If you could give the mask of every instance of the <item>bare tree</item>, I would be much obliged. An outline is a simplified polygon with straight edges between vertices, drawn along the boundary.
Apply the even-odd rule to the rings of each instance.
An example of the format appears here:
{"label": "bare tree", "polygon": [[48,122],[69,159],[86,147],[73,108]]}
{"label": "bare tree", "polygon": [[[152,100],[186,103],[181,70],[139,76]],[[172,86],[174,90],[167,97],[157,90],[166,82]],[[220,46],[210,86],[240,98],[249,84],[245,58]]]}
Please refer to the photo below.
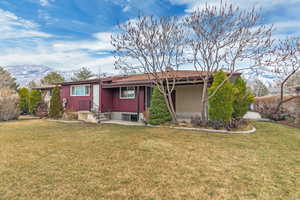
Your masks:
{"label": "bare tree", "polygon": [[269,94],[269,91],[267,87],[261,80],[257,79],[255,79],[255,80],[252,87],[254,89],[252,89],[254,93],[257,97],[265,96]]}
{"label": "bare tree", "polygon": [[171,94],[175,87],[177,71],[184,62],[183,56],[186,43],[185,39],[186,37],[184,26],[177,17],[164,17],[158,18],[151,16],[143,16],[133,20],[131,20],[119,25],[120,32],[114,35],[112,35],[111,42],[115,49],[116,58],[115,67],[118,69],[122,69],[128,71],[135,71],[147,74],[149,80],[153,81],[153,84],[157,86],[160,91],[164,96],[168,109],[171,114],[173,123],[177,121]]}
{"label": "bare tree", "polygon": [[278,80],[278,82],[280,86],[280,99],[276,108],[275,113],[278,113],[282,105],[287,102],[292,100],[293,99],[297,96],[293,96],[289,98],[285,99],[284,96],[286,83],[299,71],[300,71],[300,39],[298,38],[288,38],[284,40],[280,40],[277,45],[276,51],[274,52],[275,56],[275,61],[273,65],[274,69],[273,72]]}
{"label": "bare tree", "polygon": [[[219,6],[212,6],[206,5],[205,8],[196,10],[189,16],[185,19],[187,25],[190,29],[192,33],[190,44],[191,58],[195,70],[200,71],[205,71],[201,77],[203,84],[202,101],[201,99],[202,114],[201,118],[204,123],[208,121],[208,115],[207,111],[208,105],[208,101],[218,90],[224,83],[234,75],[234,73],[243,70],[248,70],[263,66],[269,62],[270,48],[273,42],[271,36],[273,28],[265,26],[259,24],[259,20],[260,16],[256,10],[244,11],[236,7],[221,2]],[[216,88],[216,90],[209,95],[207,91],[211,79],[214,72],[219,70],[223,70],[228,73],[228,78]]]}

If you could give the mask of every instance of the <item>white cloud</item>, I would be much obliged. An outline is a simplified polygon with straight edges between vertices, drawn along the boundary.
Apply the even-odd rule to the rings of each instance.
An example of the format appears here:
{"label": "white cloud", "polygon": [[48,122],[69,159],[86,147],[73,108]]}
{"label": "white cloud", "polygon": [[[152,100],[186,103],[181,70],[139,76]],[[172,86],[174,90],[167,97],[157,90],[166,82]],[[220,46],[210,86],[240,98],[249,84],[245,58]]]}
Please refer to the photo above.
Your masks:
{"label": "white cloud", "polygon": [[111,0],[112,4],[113,2],[114,4],[119,6],[122,7],[122,11],[125,12],[131,11],[129,10],[133,8],[131,7],[132,3],[131,0]]}
{"label": "white cloud", "polygon": [[105,32],[101,32],[99,33],[93,34],[94,40],[89,40],[71,41],[67,42],[65,41],[55,42],[53,45],[54,49],[64,51],[86,50],[99,51],[112,50],[113,47],[112,46],[110,43],[110,39],[111,33]]}
{"label": "white cloud", "polygon": [[[222,2],[233,3],[231,4],[236,5],[242,8],[251,8],[254,6],[258,8],[268,9],[282,4],[283,5],[288,3],[289,4],[296,3],[300,2],[300,0],[287,0],[289,1],[283,0],[228,0]],[[209,5],[216,5],[216,6],[220,4],[220,0],[211,0],[207,1],[203,0],[169,0],[172,4],[181,5],[188,5],[188,7],[187,11],[189,12],[198,8],[200,8],[204,7],[206,3]]]}
{"label": "white cloud", "polygon": [[8,11],[6,11],[2,9],[0,9],[0,22],[1,26],[14,26],[28,28],[36,28],[37,26],[36,24],[28,20],[23,19],[15,15],[15,14]]}
{"label": "white cloud", "polygon": [[43,6],[48,6],[49,4],[48,0],[39,0],[40,4]]}
{"label": "white cloud", "polygon": [[82,52],[60,52],[52,51],[51,49],[47,49],[30,51],[11,49],[0,55],[0,66],[25,65],[23,64],[34,65],[45,65],[61,71],[78,69],[83,66],[89,67],[91,69],[96,73],[100,65],[102,72],[114,72],[114,60],[113,56],[98,58],[92,56],[86,53]]}
{"label": "white cloud", "polygon": [[54,0],[36,0],[38,1],[40,5],[45,7],[46,6],[50,6],[52,2],[56,1]]}
{"label": "white cloud", "polygon": [[94,40],[64,41],[44,42],[40,40],[33,40],[32,46],[27,49],[21,48],[22,47],[7,48],[2,51],[0,55],[0,66],[24,65],[45,65],[53,68],[60,71],[76,70],[83,66],[88,67],[96,73],[98,72],[99,67],[101,67],[101,71],[104,72],[114,73],[114,58],[112,55],[106,56],[104,51],[108,51],[112,49],[112,46],[110,44],[110,37],[111,33],[105,32],[93,34]]}
{"label": "white cloud", "polygon": [[298,21],[279,21],[274,23],[274,27],[276,28],[277,32],[283,32],[295,30],[299,31],[300,29],[300,22]]}
{"label": "white cloud", "polygon": [[128,5],[126,6],[122,9],[123,12],[127,12],[132,8]]}
{"label": "white cloud", "polygon": [[[66,70],[77,69],[83,66],[89,67],[96,72],[101,65],[103,68],[103,72],[113,72],[114,64],[113,66],[114,60],[113,55],[105,57],[104,52],[112,49],[110,42],[110,37],[111,33],[106,32],[96,33],[92,35],[93,38],[89,40],[69,41],[61,40],[54,41],[44,40],[44,38],[54,37],[55,36],[39,30],[39,25],[29,20],[21,18],[10,12],[0,9],[0,27],[1,31],[0,38],[0,42],[9,44],[5,49],[1,49],[0,60],[0,65],[7,66],[28,64],[32,65],[36,64],[41,65],[46,65],[58,70]],[[99,55],[96,58],[95,54]]]}
{"label": "white cloud", "polygon": [[39,26],[35,23],[29,20],[24,20],[26,19],[21,18],[10,12],[0,9],[0,24],[1,30],[0,39],[8,39],[27,38],[31,38],[35,37],[44,38],[52,37],[52,35],[50,34],[39,31],[38,28]]}

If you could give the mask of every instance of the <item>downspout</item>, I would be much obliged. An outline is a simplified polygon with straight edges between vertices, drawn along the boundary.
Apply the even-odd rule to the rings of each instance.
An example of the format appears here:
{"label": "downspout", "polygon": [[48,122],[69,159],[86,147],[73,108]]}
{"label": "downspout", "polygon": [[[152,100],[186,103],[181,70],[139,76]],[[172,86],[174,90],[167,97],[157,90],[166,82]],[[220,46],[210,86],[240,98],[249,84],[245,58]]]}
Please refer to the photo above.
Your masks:
{"label": "downspout", "polygon": [[100,76],[99,79],[99,112],[102,113],[102,84]]}
{"label": "downspout", "polygon": [[140,107],[140,86],[137,86],[137,121],[139,121]]}

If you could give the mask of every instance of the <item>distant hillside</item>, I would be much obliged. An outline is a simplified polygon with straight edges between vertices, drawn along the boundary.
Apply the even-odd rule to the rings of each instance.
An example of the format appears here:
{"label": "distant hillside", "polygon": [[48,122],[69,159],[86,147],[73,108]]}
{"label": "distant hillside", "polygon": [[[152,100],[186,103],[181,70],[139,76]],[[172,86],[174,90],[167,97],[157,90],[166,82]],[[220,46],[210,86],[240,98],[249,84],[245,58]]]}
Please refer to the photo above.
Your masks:
{"label": "distant hillside", "polygon": [[64,76],[66,80],[70,80],[70,79],[76,71],[58,71],[46,66],[38,65],[14,65],[16,66],[11,66],[3,67],[11,73],[13,77],[15,77],[19,85],[22,87],[26,86],[29,82],[33,80],[38,81],[44,77],[46,75],[51,72],[57,71],[58,72],[63,76]]}

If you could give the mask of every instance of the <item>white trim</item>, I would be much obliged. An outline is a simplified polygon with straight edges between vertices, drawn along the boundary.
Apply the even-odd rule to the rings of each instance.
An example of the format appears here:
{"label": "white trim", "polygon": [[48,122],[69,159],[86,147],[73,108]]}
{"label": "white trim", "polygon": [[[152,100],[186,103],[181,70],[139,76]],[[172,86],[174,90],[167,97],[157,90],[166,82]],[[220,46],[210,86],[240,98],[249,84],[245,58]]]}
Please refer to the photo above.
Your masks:
{"label": "white trim", "polygon": [[[83,85],[80,84],[78,85],[71,85],[70,88],[70,96],[77,96],[75,97],[82,96],[90,96],[91,92],[91,88],[90,84],[81,84]],[[72,88],[77,86],[86,86],[84,87],[88,86],[89,87],[88,94],[86,95],[73,95],[72,92]]]}
{"label": "white trim", "polygon": [[[136,97],[136,90],[135,86],[126,86],[124,87],[120,87],[119,90],[119,98],[122,99],[135,99]],[[123,90],[120,88],[134,88],[134,97],[122,97],[122,95],[120,94],[122,94],[121,90]]]}
{"label": "white trim", "polygon": [[99,111],[100,106],[99,101],[100,103],[100,84],[93,84],[92,87],[93,92],[92,99],[93,104],[92,105],[92,109],[96,111]]}

